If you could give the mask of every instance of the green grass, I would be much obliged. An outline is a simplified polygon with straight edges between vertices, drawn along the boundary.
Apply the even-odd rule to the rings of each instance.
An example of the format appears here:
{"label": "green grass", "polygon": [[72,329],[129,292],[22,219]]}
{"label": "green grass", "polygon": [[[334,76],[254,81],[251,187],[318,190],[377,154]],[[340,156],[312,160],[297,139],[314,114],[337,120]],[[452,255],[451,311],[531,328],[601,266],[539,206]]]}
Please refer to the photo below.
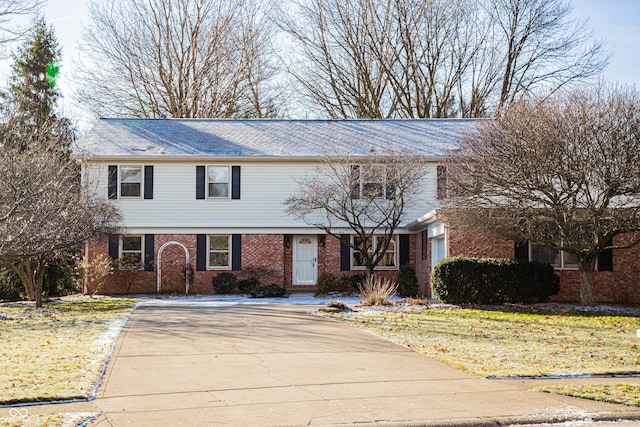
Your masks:
{"label": "green grass", "polygon": [[74,427],[94,418],[100,414],[93,413],[80,413],[58,414],[47,414],[29,415],[27,408],[16,408],[13,415],[6,417],[0,417],[0,427]]}
{"label": "green grass", "polygon": [[640,318],[632,316],[611,316],[570,312],[557,313],[543,312],[485,310],[453,308],[449,309],[432,309],[416,311],[361,311],[330,314],[325,315],[357,326],[442,361],[472,374],[483,377],[510,377],[525,376],[529,377],[598,374],[621,374],[640,373],[640,340],[636,335],[636,330],[640,328]]}
{"label": "green grass", "polygon": [[111,352],[112,340],[101,340],[113,321],[126,319],[130,314],[137,300],[131,299],[106,298],[102,299],[88,299],[71,302],[45,304],[41,310],[31,305],[0,304],[0,404],[77,399],[85,399],[90,396],[98,380],[106,360]]}
{"label": "green grass", "polygon": [[[640,316],[612,316],[578,312],[543,312],[522,310],[508,311],[452,308],[409,311],[380,311],[342,312],[323,315],[349,323],[430,356],[472,374],[485,377],[558,376],[624,374],[640,374],[640,340],[635,332],[640,328]],[[590,384],[546,386],[534,390],[633,406],[640,406],[640,385],[619,384]]]}
{"label": "green grass", "polygon": [[574,385],[552,386],[539,387],[533,390],[559,394],[605,402],[640,407],[640,385],[628,384],[592,384],[590,385]]}

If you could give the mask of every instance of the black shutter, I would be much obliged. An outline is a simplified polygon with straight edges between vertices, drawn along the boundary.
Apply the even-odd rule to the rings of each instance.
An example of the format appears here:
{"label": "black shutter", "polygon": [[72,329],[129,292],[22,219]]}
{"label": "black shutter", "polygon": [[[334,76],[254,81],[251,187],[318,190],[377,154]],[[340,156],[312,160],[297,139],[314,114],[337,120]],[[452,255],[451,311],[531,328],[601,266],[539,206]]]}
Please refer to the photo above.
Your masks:
{"label": "black shutter", "polygon": [[196,199],[206,199],[206,183],[205,166],[196,166]]}
{"label": "black shutter", "polygon": [[350,271],[351,264],[350,255],[350,247],[343,242],[349,242],[349,235],[340,235],[340,267],[341,271]]}
{"label": "black shutter", "polygon": [[154,166],[144,166],[144,194],[143,199],[153,199],[154,175]]}
{"label": "black shutter", "polygon": [[437,199],[443,199],[447,198],[447,170],[446,166],[442,165],[438,165],[437,168],[436,191],[436,195]]}
{"label": "black shutter", "polygon": [[108,165],[108,199],[118,199],[118,165]]}
{"label": "black shutter", "polygon": [[[610,248],[600,253],[598,257],[598,271],[613,271],[613,252]],[[609,240],[605,246],[612,246],[612,240]]]}
{"label": "black shutter", "polygon": [[526,242],[515,242],[515,260],[522,261],[529,261],[529,247],[528,242],[524,241]]}
{"label": "black shutter", "polygon": [[409,263],[410,256],[409,245],[409,234],[400,234],[399,237],[399,265],[401,266]]}
{"label": "black shutter", "polygon": [[118,259],[119,257],[119,240],[120,238],[118,234],[110,234],[108,238],[109,242],[109,257],[114,260]]}
{"label": "black shutter", "polygon": [[207,255],[207,239],[206,235],[202,234],[197,234],[196,269],[198,271],[205,271],[207,263],[206,259]]}
{"label": "black shutter", "polygon": [[154,264],[153,266],[154,259],[154,234],[145,234],[144,239],[144,267],[145,271],[154,271]]}
{"label": "black shutter", "polygon": [[240,166],[232,166],[232,184],[231,199],[240,199],[240,176],[241,178],[240,170]]}
{"label": "black shutter", "polygon": [[237,271],[241,270],[242,260],[241,250],[242,248],[242,235],[238,234],[233,234],[232,237],[231,251],[232,267],[232,271]]}
{"label": "black shutter", "polygon": [[351,168],[350,187],[351,185],[351,199],[360,199],[360,165],[352,165]]}

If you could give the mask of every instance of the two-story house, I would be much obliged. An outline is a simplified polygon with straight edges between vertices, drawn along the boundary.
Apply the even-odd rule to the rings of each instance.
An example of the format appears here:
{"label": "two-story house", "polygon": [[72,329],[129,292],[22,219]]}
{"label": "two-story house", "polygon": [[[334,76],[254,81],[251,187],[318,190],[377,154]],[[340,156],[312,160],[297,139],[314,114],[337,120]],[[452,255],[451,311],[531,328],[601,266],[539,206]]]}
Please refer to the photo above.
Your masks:
{"label": "two-story house", "polygon": [[[434,264],[444,257],[461,254],[478,256],[523,257],[522,249],[512,241],[485,241],[471,240],[448,229],[436,216],[444,172],[440,163],[444,154],[474,128],[476,121],[459,119],[415,120],[216,120],[194,119],[101,119],[80,144],[77,155],[82,162],[83,176],[88,190],[112,202],[119,208],[122,218],[116,234],[86,244],[85,255],[90,260],[101,254],[119,260],[116,271],[98,291],[104,293],[150,293],[170,291],[185,293],[213,293],[211,279],[221,272],[241,273],[247,269],[264,267],[272,272],[269,282],[281,284],[288,288],[313,290],[320,273],[347,274],[361,273],[364,269],[351,249],[336,239],[287,214],[284,201],[298,190],[300,180],[312,174],[325,155],[347,155],[355,161],[390,147],[425,158],[427,171],[420,185],[422,191],[404,217],[379,271],[392,275],[407,261],[415,267],[423,294],[430,296],[429,275]],[[638,257],[636,250],[615,256],[626,266],[620,273],[601,277],[603,283],[619,283],[627,277],[639,277],[638,267],[629,268],[628,257]],[[558,265],[558,270],[565,270],[560,299],[576,299],[577,273],[570,266]],[[598,293],[599,300],[615,300],[611,285]],[[350,234],[349,227],[336,225],[335,230],[343,236]],[[86,292],[95,292],[95,283],[85,283]],[[528,251],[527,258],[535,259],[536,253]],[[640,299],[634,289],[632,298]]]}

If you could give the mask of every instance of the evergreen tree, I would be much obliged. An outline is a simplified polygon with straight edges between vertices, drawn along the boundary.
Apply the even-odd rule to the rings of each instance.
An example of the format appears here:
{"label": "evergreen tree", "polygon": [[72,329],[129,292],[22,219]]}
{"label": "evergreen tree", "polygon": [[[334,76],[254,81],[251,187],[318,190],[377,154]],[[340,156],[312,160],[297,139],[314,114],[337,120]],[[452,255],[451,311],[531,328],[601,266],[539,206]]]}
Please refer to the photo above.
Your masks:
{"label": "evergreen tree", "polygon": [[60,140],[60,152],[66,155],[74,136],[69,120],[58,116],[56,110],[61,94],[56,84],[56,77],[58,73],[61,50],[52,28],[47,26],[45,19],[41,17],[35,20],[27,40],[18,50],[14,57],[8,92],[4,96],[7,101],[5,105],[5,122],[3,128],[4,139],[16,148],[23,149],[28,145],[51,139]]}
{"label": "evergreen tree", "polygon": [[[57,114],[57,103],[61,95],[56,83],[61,51],[52,27],[41,17],[35,20],[26,40],[14,55],[8,91],[3,94],[2,119],[0,123],[0,179],[9,185],[0,189],[0,212],[7,213],[0,222],[3,237],[0,241],[0,261],[5,269],[12,271],[21,281],[28,299],[33,299],[39,307],[44,289],[50,292],[68,292],[59,288],[59,282],[70,284],[73,271],[68,266],[73,264],[78,244],[88,235],[101,227],[95,218],[88,217],[81,211],[84,198],[80,189],[80,176],[78,166],[70,155],[70,146],[75,136],[69,120]],[[61,272],[66,276],[65,281],[59,278]],[[43,289],[44,281],[51,282]]]}

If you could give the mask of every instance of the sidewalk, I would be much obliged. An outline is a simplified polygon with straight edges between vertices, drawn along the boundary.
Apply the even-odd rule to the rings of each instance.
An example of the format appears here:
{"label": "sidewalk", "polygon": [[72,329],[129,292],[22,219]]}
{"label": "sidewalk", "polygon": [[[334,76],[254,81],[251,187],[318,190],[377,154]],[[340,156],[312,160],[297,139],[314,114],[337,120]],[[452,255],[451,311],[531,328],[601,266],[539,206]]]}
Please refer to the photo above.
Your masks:
{"label": "sidewalk", "polygon": [[237,426],[370,425],[487,426],[589,419],[594,420],[640,419],[640,409],[530,391],[532,381],[485,380],[470,376],[427,357],[357,329],[312,314],[314,307],[283,304],[221,304],[184,301],[150,300],[139,307],[121,333],[95,401],[48,407],[49,411],[63,412],[65,407],[104,413],[89,426],[98,427],[123,426]]}

